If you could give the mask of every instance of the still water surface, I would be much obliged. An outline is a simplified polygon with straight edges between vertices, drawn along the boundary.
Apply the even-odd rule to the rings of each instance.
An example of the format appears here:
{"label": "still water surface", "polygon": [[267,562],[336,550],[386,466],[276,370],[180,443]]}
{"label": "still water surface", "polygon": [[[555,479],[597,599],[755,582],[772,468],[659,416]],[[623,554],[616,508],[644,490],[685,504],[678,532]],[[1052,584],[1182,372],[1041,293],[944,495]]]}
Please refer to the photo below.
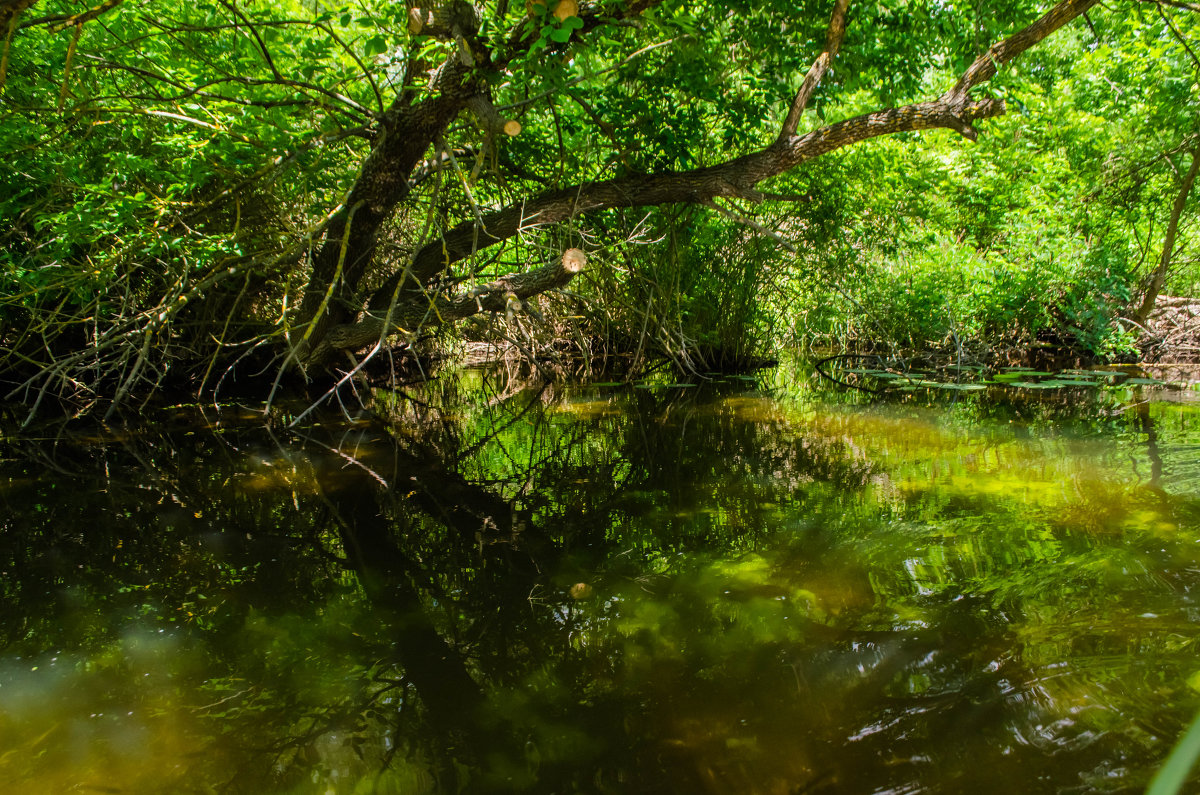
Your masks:
{"label": "still water surface", "polygon": [[919,392],[890,399],[824,390],[800,370],[685,387],[512,390],[474,373],[401,396],[381,395],[372,416],[329,415],[300,431],[263,428],[261,418],[238,407],[171,409],[104,431],[42,429],[36,438],[6,437],[0,464],[0,791],[28,793],[385,793],[470,792],[886,793],[1139,792],[1200,704],[1200,403],[1195,392],[1145,387],[1043,391],[1006,387],[946,397]]}

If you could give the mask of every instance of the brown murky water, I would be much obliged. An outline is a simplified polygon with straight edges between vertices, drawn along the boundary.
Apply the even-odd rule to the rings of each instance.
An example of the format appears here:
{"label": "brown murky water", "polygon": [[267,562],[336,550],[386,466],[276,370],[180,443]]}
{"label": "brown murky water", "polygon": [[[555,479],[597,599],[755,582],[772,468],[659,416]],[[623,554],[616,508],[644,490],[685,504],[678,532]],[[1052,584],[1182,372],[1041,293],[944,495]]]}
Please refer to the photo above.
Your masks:
{"label": "brown murky water", "polygon": [[921,391],[885,398],[826,391],[801,371],[683,386],[595,387],[506,393],[475,373],[425,389],[419,403],[381,395],[374,416],[327,415],[299,431],[266,428],[246,410],[179,408],[100,432],[42,428],[34,438],[6,437],[0,484],[0,792],[226,793],[629,792],[730,793],[1139,792],[1200,704],[1200,401],[1196,392],[1140,386],[1038,390],[999,386],[964,394]]}

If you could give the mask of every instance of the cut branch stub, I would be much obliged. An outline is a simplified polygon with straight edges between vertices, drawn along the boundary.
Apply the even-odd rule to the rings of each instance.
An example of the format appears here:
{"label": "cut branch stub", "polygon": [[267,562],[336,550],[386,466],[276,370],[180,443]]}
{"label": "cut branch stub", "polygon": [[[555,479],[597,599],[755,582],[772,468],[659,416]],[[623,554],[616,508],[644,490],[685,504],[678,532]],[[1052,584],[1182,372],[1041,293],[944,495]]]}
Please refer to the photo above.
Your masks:
{"label": "cut branch stub", "polygon": [[575,248],[569,248],[564,252],[561,263],[563,271],[572,275],[579,273],[585,268],[587,261],[586,255],[582,250]]}
{"label": "cut branch stub", "polygon": [[579,6],[576,0],[559,0],[553,11],[553,16],[561,21],[578,15],[579,11]]}
{"label": "cut branch stub", "polygon": [[[561,21],[579,15],[579,3],[575,0],[560,0],[556,3],[552,0],[526,0],[526,16],[531,17],[537,16],[552,8],[551,15]],[[542,12],[536,7],[541,6]]]}
{"label": "cut branch stub", "polygon": [[411,35],[419,35],[425,27],[426,21],[426,12],[419,8],[410,8],[408,12],[408,30]]}
{"label": "cut branch stub", "polygon": [[514,137],[522,131],[522,125],[516,120],[503,118],[490,100],[483,96],[477,96],[470,99],[467,104],[468,109],[473,113],[482,129],[489,134],[502,133],[510,137]]}

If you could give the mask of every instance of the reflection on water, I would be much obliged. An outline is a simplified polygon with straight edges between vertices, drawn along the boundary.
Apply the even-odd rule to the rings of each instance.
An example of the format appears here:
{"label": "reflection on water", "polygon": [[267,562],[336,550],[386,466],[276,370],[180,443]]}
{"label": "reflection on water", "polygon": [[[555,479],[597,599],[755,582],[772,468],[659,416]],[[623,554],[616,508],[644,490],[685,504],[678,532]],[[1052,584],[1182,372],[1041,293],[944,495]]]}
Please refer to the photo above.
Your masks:
{"label": "reflection on water", "polygon": [[267,429],[237,411],[175,409],[121,431],[6,441],[0,545],[0,791],[24,792],[418,793],[459,791],[788,793],[813,792],[1131,792],[1141,790],[1200,701],[1200,431],[1189,393],[1134,389],[1026,395],[1012,390],[889,399],[821,392],[802,374],[779,372],[759,384],[738,379],[686,389],[601,386],[498,394],[477,374],[427,387],[417,398],[379,394],[376,417],[329,416],[298,433]]}

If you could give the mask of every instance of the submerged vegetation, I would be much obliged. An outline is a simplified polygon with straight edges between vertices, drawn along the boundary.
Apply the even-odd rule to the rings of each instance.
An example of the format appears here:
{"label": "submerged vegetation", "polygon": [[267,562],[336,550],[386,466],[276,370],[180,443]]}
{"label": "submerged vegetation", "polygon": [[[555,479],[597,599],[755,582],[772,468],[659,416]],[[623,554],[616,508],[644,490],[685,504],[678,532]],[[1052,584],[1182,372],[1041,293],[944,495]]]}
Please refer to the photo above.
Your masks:
{"label": "submerged vegetation", "polygon": [[745,369],[791,346],[862,346],[885,351],[942,349],[986,359],[1050,347],[1102,360],[1134,356],[1157,294],[1191,295],[1197,282],[1193,184],[1199,167],[1196,8],[1187,2],[1006,0],[997,3],[709,2],[683,4],[653,0],[514,2],[278,3],[0,1],[0,156],[0,373],[8,399],[110,410],[166,387],[208,396],[250,383],[268,401],[303,382],[348,392],[359,377],[401,376],[411,356],[469,341],[498,341],[550,372],[613,369],[635,375],[668,360],[682,370]]}

